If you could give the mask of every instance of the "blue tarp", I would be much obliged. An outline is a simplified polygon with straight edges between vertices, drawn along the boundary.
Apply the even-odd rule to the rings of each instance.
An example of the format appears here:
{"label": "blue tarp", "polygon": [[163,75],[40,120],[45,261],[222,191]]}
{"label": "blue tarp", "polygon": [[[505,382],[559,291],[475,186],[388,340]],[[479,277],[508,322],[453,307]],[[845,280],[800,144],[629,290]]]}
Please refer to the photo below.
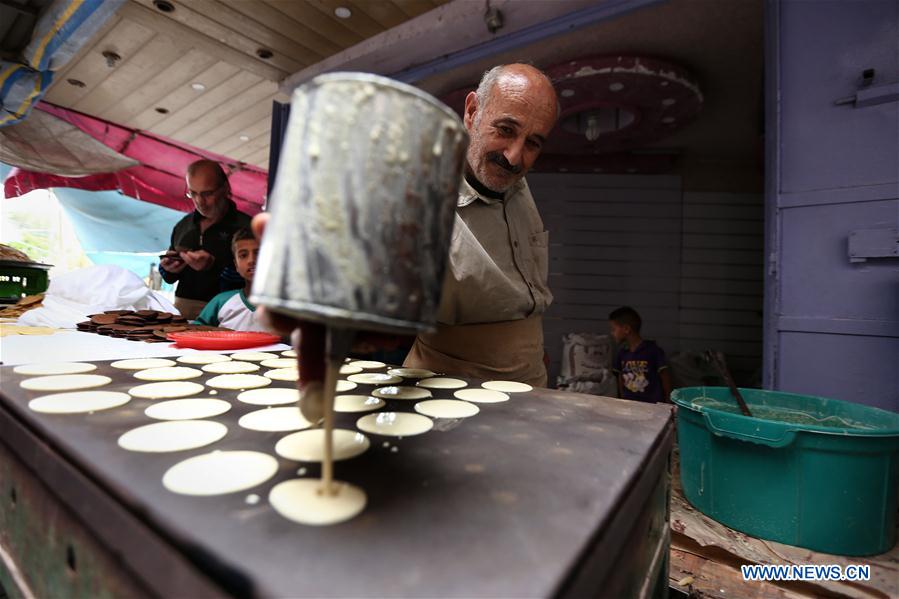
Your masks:
{"label": "blue tarp", "polygon": [[[94,264],[111,264],[123,267],[142,277],[148,276],[151,263],[158,263],[158,255],[168,249],[172,229],[185,213],[134,199],[115,191],[96,192],[69,188],[52,188],[53,192],[71,223],[86,255]],[[0,162],[0,181],[4,180],[12,167]]]}
{"label": "blue tarp", "polygon": [[181,212],[130,198],[114,191],[95,192],[69,188],[53,188],[53,192],[70,220],[85,253],[96,264],[114,264],[128,269],[142,277],[146,277],[151,263],[158,263],[158,255],[168,249],[171,232],[175,224],[185,215]]}

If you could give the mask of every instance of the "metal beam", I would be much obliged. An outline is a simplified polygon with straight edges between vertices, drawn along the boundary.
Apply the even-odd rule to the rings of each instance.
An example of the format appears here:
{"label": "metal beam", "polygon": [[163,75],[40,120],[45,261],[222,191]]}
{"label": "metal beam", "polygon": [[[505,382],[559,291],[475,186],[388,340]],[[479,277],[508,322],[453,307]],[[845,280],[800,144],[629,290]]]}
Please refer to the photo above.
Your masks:
{"label": "metal beam", "polygon": [[433,60],[421,65],[390,74],[391,78],[410,83],[432,76],[481,59],[532,44],[553,36],[569,33],[597,23],[666,0],[608,0],[594,5],[526,28]]}
{"label": "metal beam", "polygon": [[495,34],[489,32],[484,21],[485,0],[454,0],[348,48],[286,78],[280,88],[289,95],[295,87],[319,74],[339,70],[352,70],[383,74],[399,72],[483,43],[594,5],[597,0],[491,0],[490,6],[503,11],[506,25]]}

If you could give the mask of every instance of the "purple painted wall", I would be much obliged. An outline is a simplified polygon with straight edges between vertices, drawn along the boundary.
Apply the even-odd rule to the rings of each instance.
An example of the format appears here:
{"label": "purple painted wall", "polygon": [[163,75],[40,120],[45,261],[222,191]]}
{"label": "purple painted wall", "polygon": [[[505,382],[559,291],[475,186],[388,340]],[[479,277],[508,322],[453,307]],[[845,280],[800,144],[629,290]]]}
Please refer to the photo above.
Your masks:
{"label": "purple painted wall", "polygon": [[[875,94],[899,83],[899,0],[822,1],[772,0],[767,5],[767,137],[766,253],[768,260],[766,284],[765,385],[769,388],[833,397],[899,411],[899,254],[895,235],[899,228],[899,99],[861,107],[851,101],[861,88]],[[850,236],[856,244],[872,246],[850,258]],[[874,80],[864,85],[863,71],[874,68]]]}

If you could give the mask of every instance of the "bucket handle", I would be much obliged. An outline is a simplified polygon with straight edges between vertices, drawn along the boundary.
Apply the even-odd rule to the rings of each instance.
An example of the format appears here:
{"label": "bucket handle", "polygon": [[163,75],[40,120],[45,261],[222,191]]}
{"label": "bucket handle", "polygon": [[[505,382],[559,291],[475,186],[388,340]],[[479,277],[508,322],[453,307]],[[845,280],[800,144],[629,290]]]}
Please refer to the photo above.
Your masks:
{"label": "bucket handle", "polygon": [[[780,425],[762,420],[734,414],[726,414],[710,410],[703,410],[703,415],[708,429],[717,435],[739,440],[768,446],[774,448],[783,448],[794,442],[797,433],[793,430],[783,430]],[[751,419],[757,430],[751,433],[733,430],[738,427],[743,429]]]}

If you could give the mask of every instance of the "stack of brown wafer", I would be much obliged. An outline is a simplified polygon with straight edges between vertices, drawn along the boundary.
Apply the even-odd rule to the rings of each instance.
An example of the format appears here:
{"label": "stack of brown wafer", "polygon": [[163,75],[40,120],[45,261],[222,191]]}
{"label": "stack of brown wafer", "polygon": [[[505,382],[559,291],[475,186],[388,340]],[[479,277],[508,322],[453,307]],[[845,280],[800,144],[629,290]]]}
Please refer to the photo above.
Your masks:
{"label": "stack of brown wafer", "polygon": [[220,330],[216,327],[189,324],[187,320],[179,315],[152,310],[112,310],[98,314],[88,315],[89,320],[77,324],[77,330],[137,341],[154,342],[167,342],[168,333],[190,330]]}
{"label": "stack of brown wafer", "polygon": [[44,294],[40,293],[35,295],[27,296],[20,299],[16,304],[10,305],[0,309],[0,318],[17,318],[29,310],[41,307]]}

